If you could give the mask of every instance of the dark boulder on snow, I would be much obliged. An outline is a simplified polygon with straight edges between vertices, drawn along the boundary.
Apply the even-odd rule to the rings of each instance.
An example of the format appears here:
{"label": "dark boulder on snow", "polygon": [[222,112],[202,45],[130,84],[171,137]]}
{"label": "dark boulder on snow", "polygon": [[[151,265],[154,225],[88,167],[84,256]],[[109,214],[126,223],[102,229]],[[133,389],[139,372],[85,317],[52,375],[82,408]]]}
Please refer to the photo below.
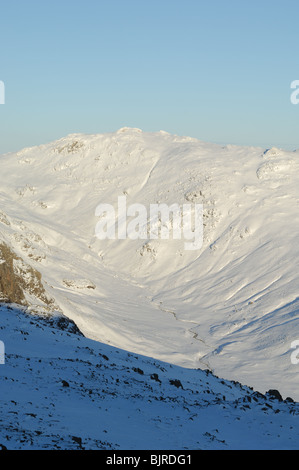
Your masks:
{"label": "dark boulder on snow", "polygon": [[284,400],[283,399],[279,391],[274,389],[270,389],[267,393],[266,391],[266,396],[271,399],[274,399],[280,401],[280,402]]}

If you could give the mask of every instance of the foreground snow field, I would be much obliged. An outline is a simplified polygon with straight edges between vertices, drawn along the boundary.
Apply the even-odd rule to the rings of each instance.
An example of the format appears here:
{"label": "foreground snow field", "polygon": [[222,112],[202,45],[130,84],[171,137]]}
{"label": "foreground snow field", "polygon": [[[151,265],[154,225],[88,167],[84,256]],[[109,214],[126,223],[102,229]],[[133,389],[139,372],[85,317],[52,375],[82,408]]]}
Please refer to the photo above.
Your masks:
{"label": "foreground snow field", "polygon": [[0,449],[64,449],[140,450],[247,449],[298,449],[299,429],[299,404],[287,400],[281,401],[269,394],[265,396],[238,383],[217,378],[208,371],[187,369],[96,342],[82,336],[72,323],[58,316],[49,320],[26,313],[26,309],[2,305],[0,309],[0,336],[6,347],[4,365],[0,365],[0,387],[1,391],[0,412]]}
{"label": "foreground snow field", "polygon": [[[284,398],[290,396],[299,402],[298,381],[298,366],[291,363],[291,343],[299,338],[298,319],[298,214],[299,168],[298,153],[274,149],[214,145],[191,138],[172,135],[165,132],[146,133],[136,129],[124,128],[114,133],[94,135],[72,134],[55,142],[0,156],[0,239],[20,258],[14,262],[21,273],[25,264],[40,273],[48,302],[30,292],[25,295],[31,310],[50,313],[59,312],[72,319],[87,338],[112,346],[190,369],[209,369],[222,378],[240,382],[264,393],[271,388],[278,389]],[[98,218],[94,213],[99,203],[117,205],[118,196],[127,196],[127,204],[178,203],[199,203],[204,205],[204,242],[201,250],[185,251],[184,240],[98,240],[94,234]],[[202,442],[194,437],[193,445]]]}

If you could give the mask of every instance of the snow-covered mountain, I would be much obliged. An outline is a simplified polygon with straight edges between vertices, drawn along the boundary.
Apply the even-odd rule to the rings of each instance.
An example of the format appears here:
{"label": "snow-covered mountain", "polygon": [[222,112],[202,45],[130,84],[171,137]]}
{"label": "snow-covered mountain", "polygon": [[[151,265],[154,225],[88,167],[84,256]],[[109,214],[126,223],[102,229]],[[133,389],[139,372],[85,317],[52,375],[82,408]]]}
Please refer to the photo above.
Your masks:
{"label": "snow-covered mountain", "polygon": [[6,346],[5,355],[5,365],[0,365],[0,388],[1,392],[0,409],[1,424],[0,431],[0,449],[17,450],[69,450],[175,450],[182,451],[219,449],[297,449],[299,436],[299,404],[288,399],[283,400],[275,390],[263,395],[238,383],[215,377],[210,371],[186,369],[96,342],[82,336],[73,323],[58,315],[47,319],[32,315],[15,305],[8,306],[2,305],[0,309],[1,328],[0,334]]}
{"label": "snow-covered mountain", "polygon": [[[278,389],[283,396],[299,400],[298,383],[298,366],[291,363],[291,343],[299,338],[298,317],[298,218],[299,166],[298,153],[274,149],[215,145],[187,137],[180,137],[163,132],[145,133],[138,129],[123,128],[114,133],[95,135],[76,134],[45,145],[0,156],[0,240],[18,277],[28,281],[23,285],[24,301],[32,312],[60,312],[73,321],[88,339],[182,367],[208,369],[223,379],[238,381],[263,393],[272,388]],[[197,203],[204,206],[204,240],[201,250],[184,250],[184,240],[140,239],[99,240],[94,233],[97,222],[96,209],[99,204],[117,205],[118,197],[126,195],[128,205],[139,203],[146,207],[154,203],[178,204]]]}

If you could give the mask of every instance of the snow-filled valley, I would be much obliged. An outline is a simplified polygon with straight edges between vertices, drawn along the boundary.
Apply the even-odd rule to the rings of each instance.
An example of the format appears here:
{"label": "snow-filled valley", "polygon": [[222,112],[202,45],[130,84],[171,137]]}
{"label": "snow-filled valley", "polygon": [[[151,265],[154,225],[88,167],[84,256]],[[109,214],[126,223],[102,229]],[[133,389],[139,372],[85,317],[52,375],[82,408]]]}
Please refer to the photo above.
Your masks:
{"label": "snow-filled valley", "polygon": [[[75,134],[47,144],[0,156],[0,276],[5,276],[10,265],[17,279],[22,279],[19,297],[22,308],[11,294],[11,278],[2,300],[13,304],[13,310],[3,304],[0,313],[0,338],[6,346],[6,364],[0,366],[2,415],[7,431],[0,444],[19,448],[29,445],[40,447],[59,446],[59,434],[67,448],[82,442],[85,447],[146,448],[165,448],[296,447],[297,404],[273,401],[263,395],[270,389],[278,389],[284,400],[289,397],[299,402],[298,365],[291,363],[292,342],[299,340],[298,309],[298,218],[299,169],[298,152],[250,147],[222,146],[164,132],[146,133],[138,129],[124,128],[109,134]],[[117,205],[118,197],[126,195],[127,204],[203,204],[203,246],[198,250],[184,250],[184,239],[97,239],[95,232],[97,222],[96,209],[99,204]],[[75,323],[84,336],[54,328],[49,319],[62,315]],[[125,435],[108,425],[112,420],[129,428]],[[168,382],[175,379],[181,380],[182,388]],[[68,381],[69,387],[61,387],[61,380]],[[144,434],[135,431],[142,427]]]}

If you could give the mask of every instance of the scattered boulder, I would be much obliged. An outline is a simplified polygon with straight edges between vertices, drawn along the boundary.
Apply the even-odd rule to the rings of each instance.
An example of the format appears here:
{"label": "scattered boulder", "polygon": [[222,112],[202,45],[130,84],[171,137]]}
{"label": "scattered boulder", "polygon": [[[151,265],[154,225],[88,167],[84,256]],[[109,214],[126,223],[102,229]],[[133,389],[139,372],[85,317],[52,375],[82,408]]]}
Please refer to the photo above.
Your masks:
{"label": "scattered boulder", "polygon": [[173,385],[178,388],[182,388],[183,390],[183,387],[181,381],[177,379],[171,380],[173,379],[169,380],[169,382],[172,386]]}
{"label": "scattered boulder", "polygon": [[144,375],[144,373],[142,369],[133,367],[132,370],[137,373],[141,375]]}
{"label": "scattered boulder", "polygon": [[285,402],[292,403],[296,403],[294,401],[291,397],[287,397],[285,400]]}
{"label": "scattered boulder", "polygon": [[161,383],[161,379],[160,381],[158,374],[154,373],[153,374],[152,373],[150,377],[153,381],[154,380],[158,382]]}
{"label": "scattered boulder", "polygon": [[283,399],[279,391],[274,389],[270,389],[267,393],[266,391],[266,396],[271,399],[277,400],[281,402],[283,401]]}

